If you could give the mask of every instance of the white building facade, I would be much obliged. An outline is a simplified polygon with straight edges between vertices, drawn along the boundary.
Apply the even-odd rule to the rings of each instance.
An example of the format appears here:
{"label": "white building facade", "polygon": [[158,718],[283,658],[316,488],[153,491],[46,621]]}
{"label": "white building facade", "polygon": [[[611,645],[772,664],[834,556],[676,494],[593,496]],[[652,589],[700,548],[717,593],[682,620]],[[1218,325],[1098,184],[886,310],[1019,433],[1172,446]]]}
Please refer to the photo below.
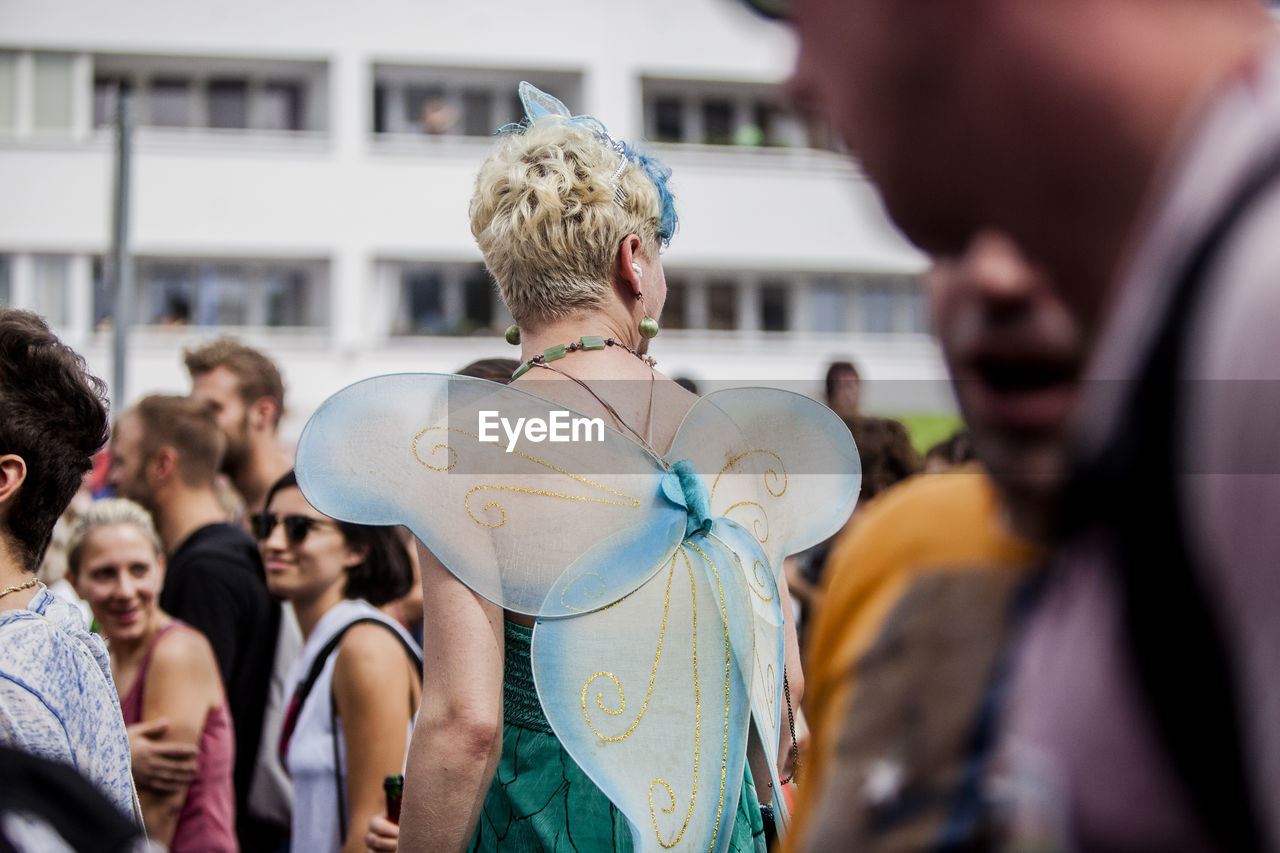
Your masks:
{"label": "white building facade", "polygon": [[245,0],[199,5],[143,0],[94,5],[64,0],[0,0],[0,303],[39,310],[105,379],[111,376],[112,272],[110,262],[115,98],[128,91],[136,121],[129,229],[137,276],[125,400],[153,391],[186,392],[181,350],[220,333],[236,334],[279,360],[289,387],[292,433],[323,398],[347,383],[381,372],[454,369],[475,358],[516,353],[500,337],[508,322],[469,232],[466,212],[475,173],[499,125],[519,118],[515,84],[525,78],[629,139],[643,138],[672,169],[682,228],[664,257],[670,292],[654,354],[665,373],[691,376],[708,388],[753,382],[790,383],[815,394],[829,360],[852,358],[868,379],[868,407],[891,412],[947,411],[951,405],[938,352],[929,334],[920,276],[927,262],[888,223],[873,189],[843,156],[824,147],[823,130],[806,127],[783,109],[777,85],[790,68],[793,46],[785,29],[754,18],[731,0],[666,0],[630,5],[573,0],[445,2]]}

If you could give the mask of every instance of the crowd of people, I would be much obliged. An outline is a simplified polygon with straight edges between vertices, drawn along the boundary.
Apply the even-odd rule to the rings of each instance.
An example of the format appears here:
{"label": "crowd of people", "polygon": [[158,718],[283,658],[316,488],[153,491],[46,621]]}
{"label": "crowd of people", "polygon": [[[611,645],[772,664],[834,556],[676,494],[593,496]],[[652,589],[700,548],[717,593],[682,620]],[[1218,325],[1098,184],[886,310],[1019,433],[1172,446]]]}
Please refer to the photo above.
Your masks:
{"label": "crowd of people", "polygon": [[[1280,35],[1255,0],[994,0],[974,5],[887,0],[745,0],[799,36],[791,94],[829,120],[879,187],[896,222],[936,259],[927,279],[935,327],[965,428],[921,455],[901,422],[861,412],[863,376],[849,360],[829,365],[823,404],[769,389],[698,391],[659,372],[650,351],[667,294],[661,254],[678,224],[666,166],[526,83],[524,123],[507,127],[479,170],[470,226],[510,314],[518,359],[483,359],[450,376],[381,377],[340,392],[314,414],[292,455],[278,440],[286,383],[269,356],[229,337],[187,351],[190,395],[151,394],[108,418],[103,386],[35,314],[0,310],[0,850],[238,851],[493,850],[1280,850],[1280,707],[1275,444],[1271,318],[1280,256],[1267,224],[1280,215]],[[597,444],[486,443],[475,417],[496,410],[549,424],[561,409],[608,427]],[[403,809],[388,810],[387,777],[403,777]]]}

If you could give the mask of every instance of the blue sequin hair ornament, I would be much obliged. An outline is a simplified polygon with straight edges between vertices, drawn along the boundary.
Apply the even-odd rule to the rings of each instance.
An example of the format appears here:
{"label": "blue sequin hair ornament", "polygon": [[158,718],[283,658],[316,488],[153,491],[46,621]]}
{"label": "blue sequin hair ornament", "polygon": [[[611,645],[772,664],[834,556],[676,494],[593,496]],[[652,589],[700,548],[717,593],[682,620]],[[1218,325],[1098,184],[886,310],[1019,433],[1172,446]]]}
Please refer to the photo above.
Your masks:
{"label": "blue sequin hair ornament", "polygon": [[604,146],[616,152],[623,159],[611,179],[615,201],[620,207],[625,207],[625,192],[618,180],[628,164],[634,164],[642,170],[658,192],[660,209],[657,234],[663,245],[668,245],[676,232],[678,221],[673,196],[668,185],[672,171],[657,159],[643,153],[633,146],[612,136],[600,120],[588,115],[575,115],[558,99],[540,90],[528,82],[522,81],[517,90],[527,116],[520,122],[509,123],[498,129],[495,134],[523,133],[530,124],[546,118],[556,118],[581,127],[593,133]]}

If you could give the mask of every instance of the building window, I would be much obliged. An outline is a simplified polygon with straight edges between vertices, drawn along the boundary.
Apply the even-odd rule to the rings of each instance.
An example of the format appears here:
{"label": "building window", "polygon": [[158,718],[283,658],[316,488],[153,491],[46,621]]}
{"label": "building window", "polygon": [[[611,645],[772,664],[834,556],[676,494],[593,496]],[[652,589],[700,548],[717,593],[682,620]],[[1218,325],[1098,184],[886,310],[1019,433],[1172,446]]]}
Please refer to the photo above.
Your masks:
{"label": "building window", "polygon": [[688,287],[682,279],[670,279],[666,280],[667,292],[666,300],[661,315],[661,324],[664,329],[683,329],[688,328],[687,297]]}
{"label": "building window", "polygon": [[474,265],[468,269],[464,275],[464,307],[465,317],[462,330],[468,334],[493,328],[495,323],[496,285],[484,265]]}
{"label": "building window", "polygon": [[[498,126],[503,116],[495,116],[493,111],[495,99],[493,93],[482,90],[472,89],[462,92],[462,102],[463,134],[470,136],[484,136],[492,133]],[[519,114],[512,116],[509,112],[506,117],[510,120],[518,120]],[[505,99],[497,99],[503,103],[510,103]]]}
{"label": "building window", "polygon": [[297,82],[272,81],[265,84],[260,91],[258,97],[258,121],[254,126],[263,130],[282,131],[295,131],[308,129],[304,116],[303,103],[303,85]]}
{"label": "building window", "polygon": [[32,310],[45,317],[50,326],[67,326],[68,318],[70,257],[66,255],[33,255],[32,260]]}
{"label": "building window", "polygon": [[115,123],[115,96],[121,89],[136,93],[138,122],[155,127],[198,127],[252,131],[292,131],[323,130],[325,122],[323,100],[309,96],[326,88],[327,69],[323,64],[276,60],[239,60],[224,58],[186,58],[104,55],[94,56],[93,126],[104,127]]}
{"label": "building window", "polygon": [[831,333],[846,332],[846,294],[849,288],[844,282],[831,280],[821,280],[814,283],[809,292],[809,297],[811,308],[811,330],[816,332]]}
{"label": "building window", "polygon": [[931,320],[928,301],[922,281],[919,277],[911,277],[904,289],[904,295],[906,302],[906,327],[903,331],[915,334],[928,334],[931,328]]}
{"label": "building window", "polygon": [[73,90],[72,55],[62,54],[36,52],[34,56],[33,79],[32,127],[38,131],[69,131],[72,124],[72,100]]}
{"label": "building window", "polygon": [[680,99],[675,97],[657,97],[653,99],[652,114],[652,128],[649,134],[650,138],[659,142],[684,142],[683,104]]}
{"label": "building window", "polygon": [[515,94],[519,82],[526,79],[568,104],[580,104],[581,75],[570,72],[443,67],[377,64],[374,70],[373,132],[377,134],[416,134],[432,136],[463,136],[486,137],[505,124],[518,121],[523,117],[523,109]]}
{"label": "building window", "polygon": [[855,293],[858,301],[859,331],[874,334],[886,334],[894,332],[894,289],[888,282],[872,280],[861,283]]}
{"label": "building window", "polygon": [[391,319],[391,335],[396,336],[429,335],[468,335],[487,332],[496,333],[496,327],[506,321],[500,319],[496,289],[489,274],[482,264],[416,263],[385,262],[394,295],[394,312]]}
{"label": "building window", "polygon": [[785,283],[776,282],[763,284],[760,289],[760,303],[761,317],[760,328],[767,332],[777,332],[786,331],[790,328],[789,321],[789,302],[788,297],[789,289]]}
{"label": "building window", "polygon": [[734,108],[730,100],[719,98],[705,100],[702,105],[702,142],[709,144],[727,145],[734,141]]}
{"label": "building window", "polygon": [[408,323],[407,328],[402,327],[400,334],[444,334],[450,329],[446,315],[443,273],[438,267],[423,268],[406,270],[401,281],[402,302],[398,316]]}
{"label": "building window", "polygon": [[[133,322],[140,325],[171,326],[325,327],[328,323],[328,275],[326,263],[311,261],[216,260],[140,258],[135,263],[135,305]],[[112,316],[114,292],[105,264],[100,258],[94,262],[94,317],[98,323]]]}
{"label": "building window", "polygon": [[775,86],[728,81],[687,80],[664,78],[645,78],[642,82],[646,137],[658,142],[727,145],[750,147],[802,147],[810,144],[803,123],[785,110]]}
{"label": "building window", "polygon": [[244,129],[248,127],[249,111],[248,80],[242,79],[219,79],[211,80],[208,85],[208,125],[213,128]]}
{"label": "building window", "polygon": [[122,92],[132,93],[132,83],[119,77],[109,76],[99,76],[94,79],[93,102],[93,122],[95,127],[104,127],[113,125],[116,119],[117,97]]}
{"label": "building window", "polygon": [[16,127],[17,100],[16,96],[17,76],[16,72],[17,56],[16,52],[0,50],[0,132],[12,132]]}
{"label": "building window", "polygon": [[192,124],[192,86],[189,80],[177,78],[158,78],[151,82],[147,95],[146,123],[154,126],[167,127],[186,127]]}
{"label": "building window", "polygon": [[737,287],[734,281],[719,279],[711,281],[707,284],[707,328],[714,330],[736,330],[739,326],[737,319]]}
{"label": "building window", "polygon": [[926,334],[929,328],[927,302],[920,277],[915,275],[882,274],[860,276],[855,279],[851,291],[855,300],[857,319],[857,331],[872,334]]}

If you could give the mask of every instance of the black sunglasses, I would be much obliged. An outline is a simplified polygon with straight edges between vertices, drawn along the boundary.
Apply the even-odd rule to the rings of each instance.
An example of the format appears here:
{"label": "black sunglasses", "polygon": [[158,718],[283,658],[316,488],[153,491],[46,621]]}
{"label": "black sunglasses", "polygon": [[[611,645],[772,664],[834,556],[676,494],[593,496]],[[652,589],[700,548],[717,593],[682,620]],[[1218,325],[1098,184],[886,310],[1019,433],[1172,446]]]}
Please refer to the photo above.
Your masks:
{"label": "black sunglasses", "polygon": [[790,8],[790,0],[743,0],[744,4],[764,17],[775,20],[785,20],[789,18]]}
{"label": "black sunglasses", "polygon": [[287,541],[292,545],[297,545],[304,541],[312,529],[317,525],[334,524],[330,521],[298,514],[279,516],[270,512],[258,512],[250,515],[250,528],[257,541],[264,541],[269,538],[279,522],[283,524]]}

